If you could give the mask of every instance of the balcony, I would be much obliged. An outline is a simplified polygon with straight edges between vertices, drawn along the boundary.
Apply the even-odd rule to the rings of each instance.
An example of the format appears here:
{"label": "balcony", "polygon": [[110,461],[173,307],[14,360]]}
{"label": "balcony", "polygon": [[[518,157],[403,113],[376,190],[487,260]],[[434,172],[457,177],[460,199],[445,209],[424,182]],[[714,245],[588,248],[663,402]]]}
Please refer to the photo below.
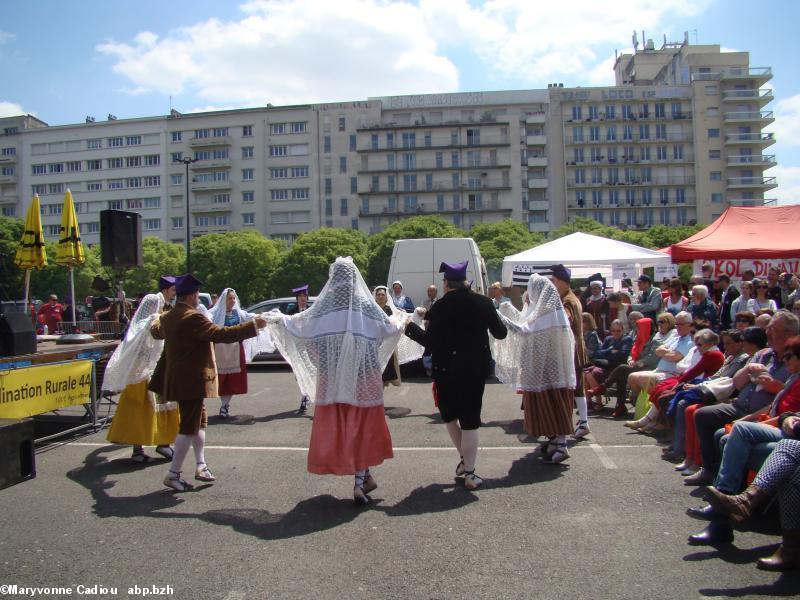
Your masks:
{"label": "balcony", "polygon": [[751,133],[729,134],[725,134],[725,145],[756,145],[767,146],[775,144],[774,133]]}
{"label": "balcony", "polygon": [[510,168],[511,164],[495,160],[491,160],[487,158],[486,160],[468,162],[464,164],[446,166],[443,162],[438,164],[435,159],[424,159],[416,160],[412,163],[404,163],[397,165],[394,168],[373,166],[358,171],[358,174],[391,173],[400,172],[427,171],[452,171],[473,170],[506,169]]}
{"label": "balcony", "polygon": [[727,178],[727,185],[729,189],[750,189],[755,188],[767,190],[776,188],[778,184],[775,177],[736,177],[736,178]]}
{"label": "balcony", "polygon": [[727,203],[732,206],[760,206],[765,205],[774,204],[778,201],[775,199],[740,199],[736,198],[726,200]]}
{"label": "balcony", "polygon": [[538,211],[549,210],[550,206],[549,201],[545,200],[528,200],[528,211]]}
{"label": "balcony", "polygon": [[434,123],[429,122],[424,119],[420,120],[416,120],[413,124],[409,123],[404,124],[394,123],[375,123],[366,125],[362,127],[358,127],[356,131],[397,131],[418,129],[449,128],[454,128],[463,127],[470,128],[490,126],[497,126],[510,125],[510,121],[502,121],[498,120],[494,117],[483,117],[476,120],[451,120],[442,122]]}
{"label": "balcony", "polygon": [[765,126],[775,121],[773,111],[748,111],[746,112],[729,112],[724,114],[724,121],[727,123],[757,123],[761,126]]}
{"label": "balcony", "polygon": [[189,142],[190,147],[194,148],[198,147],[231,146],[233,139],[229,136],[218,136],[220,137],[196,138],[192,138]]}
{"label": "balcony", "polygon": [[509,146],[510,140],[509,135],[483,135],[476,139],[459,139],[455,141],[444,137],[432,140],[430,145],[416,143],[412,146],[403,148],[402,144],[394,144],[390,147],[380,145],[376,147],[371,145],[365,148],[357,149],[358,153],[392,152],[401,153],[442,149],[451,149],[491,147]]}
{"label": "balcony", "polygon": [[527,159],[527,166],[533,168],[538,167],[542,168],[547,167],[548,160],[546,156],[533,157],[529,156]]}
{"label": "balcony", "polygon": [[17,156],[15,155],[1,155],[0,158],[0,165],[15,164],[17,161]]}
{"label": "balcony", "polygon": [[548,180],[546,177],[542,178],[537,178],[533,177],[528,179],[527,185],[529,189],[546,189],[548,186]]}
{"label": "balcony", "polygon": [[541,232],[545,233],[550,231],[550,224],[547,222],[532,222],[528,221],[529,232]]}
{"label": "balcony", "polygon": [[771,89],[762,90],[758,89],[750,89],[748,90],[733,90],[723,91],[722,96],[723,102],[733,101],[734,102],[745,102],[749,101],[758,102],[763,105],[771,102],[774,98],[773,93]]}
{"label": "balcony", "polygon": [[232,184],[230,180],[222,181],[199,181],[191,180],[191,189],[193,192],[206,191],[214,191],[232,189]]}
{"label": "balcony", "polygon": [[728,156],[726,160],[726,166],[730,168],[738,168],[744,166],[759,166],[768,168],[776,165],[775,155],[737,155],[735,156]]}
{"label": "balcony", "polygon": [[544,135],[531,135],[526,137],[526,146],[543,146],[547,144],[547,137]]}
{"label": "balcony", "polygon": [[200,203],[194,203],[190,205],[190,211],[193,213],[216,213],[231,212],[232,210],[231,203],[218,203],[216,204],[212,203],[208,204]]}
{"label": "balcony", "polygon": [[13,204],[17,204],[19,197],[18,195],[4,195],[0,197],[0,204],[5,205]]}
{"label": "balcony", "polygon": [[0,184],[9,184],[14,183],[14,184],[18,182],[18,176],[14,175],[0,175]]}
{"label": "balcony", "polygon": [[530,114],[526,116],[526,124],[544,124],[546,121],[546,112],[539,112],[534,114]]}
{"label": "balcony", "polygon": [[359,210],[359,218],[372,217],[409,217],[424,214],[453,214],[478,213],[485,213],[498,212],[510,216],[512,209],[501,207],[498,202],[487,201],[479,204],[472,202],[470,207],[454,207],[451,203],[442,207],[432,206],[426,206],[424,202],[416,206],[404,207],[401,209],[396,209],[391,210],[385,206],[378,211],[367,211]]}
{"label": "balcony", "polygon": [[190,165],[190,169],[194,171],[223,168],[230,168],[233,162],[229,159],[211,159],[209,160],[200,160]]}
{"label": "balcony", "polygon": [[772,79],[771,67],[753,67],[749,68],[743,67],[730,67],[722,70],[721,74],[723,80],[739,81],[746,80],[753,80],[757,81],[759,86]]}

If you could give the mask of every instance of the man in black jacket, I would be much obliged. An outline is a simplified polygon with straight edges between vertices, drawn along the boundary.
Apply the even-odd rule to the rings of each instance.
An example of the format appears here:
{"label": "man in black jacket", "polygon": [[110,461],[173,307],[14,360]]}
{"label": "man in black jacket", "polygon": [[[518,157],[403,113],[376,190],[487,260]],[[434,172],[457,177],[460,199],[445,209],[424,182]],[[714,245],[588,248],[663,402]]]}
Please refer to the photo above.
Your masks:
{"label": "man in black jacket", "polygon": [[716,286],[720,294],[720,331],[724,331],[731,328],[732,324],[731,307],[734,300],[740,296],[739,290],[731,285],[730,278],[725,274],[720,274],[717,279]]}
{"label": "man in black jacket", "polygon": [[506,338],[507,329],[501,320],[491,300],[472,291],[466,282],[467,261],[460,263],[441,263],[439,272],[444,273],[444,296],[436,301],[426,314],[427,326],[425,331],[410,321],[406,328],[406,335],[431,351],[433,376],[440,413],[455,447],[462,458],[456,469],[456,477],[464,477],[464,485],[469,491],[482,485],[482,479],[474,473],[478,444],[478,432],[485,380],[490,374],[491,354],[487,329],[498,339]]}

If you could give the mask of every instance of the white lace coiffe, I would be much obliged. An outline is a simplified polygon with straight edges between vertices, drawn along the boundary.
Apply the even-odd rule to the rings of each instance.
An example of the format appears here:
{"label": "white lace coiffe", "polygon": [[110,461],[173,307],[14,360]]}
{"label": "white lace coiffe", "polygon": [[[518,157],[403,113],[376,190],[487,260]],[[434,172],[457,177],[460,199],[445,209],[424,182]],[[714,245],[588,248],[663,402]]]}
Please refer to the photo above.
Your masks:
{"label": "white lace coiffe", "polygon": [[[209,315],[213,323],[220,327],[225,327],[226,307],[228,293],[233,293],[235,300],[231,313],[237,315],[240,324],[251,320],[258,315],[244,311],[241,307],[238,295],[232,288],[225,288],[218,297],[217,303],[209,311]],[[217,344],[217,368],[219,374],[238,373],[241,369],[239,359],[238,342],[233,344]],[[275,351],[275,345],[266,327],[258,330],[258,335],[247,339],[242,342],[246,361],[250,362],[254,356],[260,353],[270,353]]]}
{"label": "white lace coiffe", "polygon": [[268,328],[277,347],[292,367],[302,393],[318,404],[344,403],[363,407],[383,405],[383,384],[381,375],[403,332],[403,323],[398,318],[389,316],[378,306],[350,257],[339,257],[330,267],[329,278],[313,305],[305,311],[291,316],[271,315],[268,319]]}
{"label": "white lace coiffe", "polygon": [[499,310],[502,319],[508,328],[509,334],[504,340],[493,340],[494,357],[496,364],[495,374],[503,382],[520,391],[541,391],[563,388],[575,389],[574,338],[558,292],[547,278],[533,274],[528,283],[528,304],[522,312],[517,311],[510,302],[503,303]]}

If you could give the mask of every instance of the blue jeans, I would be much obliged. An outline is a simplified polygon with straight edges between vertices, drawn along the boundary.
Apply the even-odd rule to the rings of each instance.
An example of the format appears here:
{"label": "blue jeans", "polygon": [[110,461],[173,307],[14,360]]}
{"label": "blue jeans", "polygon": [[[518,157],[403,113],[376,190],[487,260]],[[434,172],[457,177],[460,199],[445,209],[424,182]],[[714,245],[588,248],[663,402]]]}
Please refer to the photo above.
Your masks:
{"label": "blue jeans", "polygon": [[783,437],[780,429],[775,427],[753,422],[736,422],[733,427],[724,446],[721,463],[715,482],[715,488],[728,493],[737,493],[742,489],[744,476],[753,459],[759,458],[763,461]]}

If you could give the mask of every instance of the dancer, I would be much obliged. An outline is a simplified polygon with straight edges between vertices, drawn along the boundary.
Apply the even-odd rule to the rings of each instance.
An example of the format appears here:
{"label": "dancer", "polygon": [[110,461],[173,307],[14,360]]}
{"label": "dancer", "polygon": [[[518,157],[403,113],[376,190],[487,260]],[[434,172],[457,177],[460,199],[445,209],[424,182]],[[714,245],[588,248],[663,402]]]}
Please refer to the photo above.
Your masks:
{"label": "dancer", "polygon": [[393,456],[391,438],[384,413],[382,372],[402,334],[404,321],[387,315],[375,302],[360,273],[350,257],[338,257],[330,267],[329,278],[313,305],[307,310],[292,316],[281,315],[278,311],[266,314],[269,330],[278,348],[292,367],[302,393],[314,401],[315,407],[307,463],[308,472],[319,474],[355,475],[353,497],[356,504],[365,506],[370,500],[368,494],[378,487],[370,468]]}
{"label": "dancer", "polygon": [[157,340],[164,340],[165,363],[163,387],[165,399],[169,402],[177,402],[180,415],[180,424],[171,465],[163,485],[178,491],[189,491],[194,487],[181,478],[182,466],[190,446],[194,447],[196,463],[195,479],[206,482],[212,482],[216,479],[207,466],[204,455],[205,428],[208,423],[203,399],[218,397],[217,378],[212,343],[232,343],[256,336],[259,328],[265,327],[265,321],[259,317],[236,326],[221,328],[212,323],[196,309],[199,299],[200,282],[190,273],[176,278],[177,301],[174,308],[155,319],[150,326],[150,333]]}
{"label": "dancer", "polygon": [[511,335],[501,344],[508,347],[509,352],[498,352],[497,373],[501,381],[510,385],[523,394],[524,425],[526,433],[533,437],[547,436],[548,440],[539,447],[544,459],[553,463],[561,463],[570,456],[567,447],[566,436],[572,433],[572,415],[576,377],[574,358],[574,338],[559,294],[554,285],[544,277],[534,274],[528,281],[528,304],[516,321],[508,316],[508,310],[501,313]]}
{"label": "dancer", "polygon": [[[383,372],[382,377],[383,383],[385,387],[391,384],[396,386],[400,386],[402,382],[400,372],[400,365],[397,351],[394,351]],[[373,291],[374,297],[377,304],[388,316],[392,316],[393,310],[388,297],[388,288],[385,286],[377,286]]]}
{"label": "dancer", "polygon": [[575,404],[580,416],[572,436],[578,439],[582,438],[591,433],[588,423],[588,403],[584,394],[582,378],[582,370],[588,361],[585,351],[582,328],[582,309],[579,301],[570,288],[571,276],[571,270],[558,263],[550,268],[552,275],[550,279],[559,294],[568,320],[573,333],[574,343],[574,368],[576,376],[576,383],[574,387]]}
{"label": "dancer", "polygon": [[[287,310],[287,315],[292,315],[300,313],[308,308],[308,300],[309,284],[305,284],[291,290],[295,296],[296,302],[295,306]],[[297,412],[301,415],[307,412],[309,397],[302,394],[301,399],[300,406]]]}
{"label": "dancer", "polygon": [[[263,329],[257,337],[234,343],[215,343],[215,351],[218,380],[218,390],[221,402],[219,417],[225,419],[230,416],[230,403],[233,395],[247,394],[248,389],[246,364],[260,352],[273,352],[274,348],[267,331]],[[233,288],[225,288],[219,296],[219,300],[209,312],[211,321],[219,327],[231,327],[251,320],[257,316],[242,310],[238,296]]]}
{"label": "dancer", "polygon": [[162,352],[163,342],[153,339],[149,332],[150,325],[162,311],[164,304],[164,297],[160,293],[146,295],[141,301],[121,343],[117,347],[107,363],[101,388],[105,392],[115,394],[121,392],[112,424],[107,435],[107,440],[112,443],[133,445],[132,460],[139,463],[149,462],[150,458],[144,451],[144,446],[156,446],[156,453],[171,461],[173,454],[170,444],[174,442],[178,429],[178,408],[176,402],[157,402],[154,393],[148,390],[148,381],[152,377]]}
{"label": "dancer", "polygon": [[433,377],[438,397],[438,408],[453,443],[460,456],[456,471],[456,477],[464,477],[464,485],[469,491],[477,488],[484,482],[475,472],[482,400],[486,377],[490,374],[491,354],[487,330],[497,339],[506,338],[507,330],[490,299],[471,291],[466,281],[467,261],[453,264],[442,262],[439,271],[444,274],[444,296],[433,305],[426,315],[427,329],[423,329],[413,322],[406,325],[406,335],[431,351]]}

